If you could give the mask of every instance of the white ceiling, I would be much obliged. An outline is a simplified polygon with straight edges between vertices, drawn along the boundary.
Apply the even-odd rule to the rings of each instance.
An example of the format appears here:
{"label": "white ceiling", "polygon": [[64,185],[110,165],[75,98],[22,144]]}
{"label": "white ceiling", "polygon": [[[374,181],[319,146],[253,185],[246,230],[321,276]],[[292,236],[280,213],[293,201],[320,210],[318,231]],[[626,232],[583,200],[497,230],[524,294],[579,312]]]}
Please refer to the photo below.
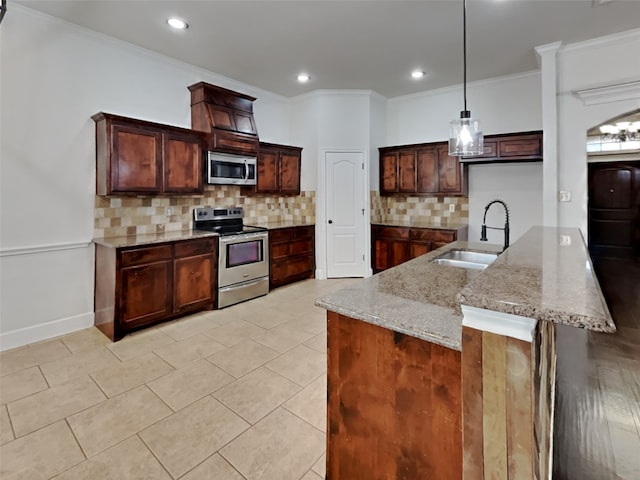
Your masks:
{"label": "white ceiling", "polygon": [[[373,90],[388,98],[462,83],[462,0],[382,1],[298,0],[282,1],[260,0],[180,0],[15,0],[14,2],[245,83],[289,97],[317,89],[350,89]],[[534,70],[538,68],[534,47],[557,41],[570,43],[637,28],[640,17],[640,0],[467,0],[468,82]],[[183,17],[189,24],[187,31],[174,31],[165,24],[166,18],[173,15]],[[307,85],[298,84],[295,77],[303,69],[313,77]],[[410,71],[416,68],[426,71],[429,76],[417,81],[410,78]],[[8,17],[11,13],[12,0],[8,0]]]}

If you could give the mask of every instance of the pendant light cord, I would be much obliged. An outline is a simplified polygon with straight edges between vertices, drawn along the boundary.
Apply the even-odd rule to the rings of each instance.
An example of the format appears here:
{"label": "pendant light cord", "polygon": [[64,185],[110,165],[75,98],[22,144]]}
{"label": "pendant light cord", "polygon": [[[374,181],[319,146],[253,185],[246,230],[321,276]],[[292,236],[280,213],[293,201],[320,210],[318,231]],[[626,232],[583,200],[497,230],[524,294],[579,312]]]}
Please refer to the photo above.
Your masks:
{"label": "pendant light cord", "polygon": [[466,43],[467,45],[466,36],[466,0],[463,0],[463,80],[464,102],[464,111],[467,112],[467,89],[466,91],[467,83],[467,60]]}

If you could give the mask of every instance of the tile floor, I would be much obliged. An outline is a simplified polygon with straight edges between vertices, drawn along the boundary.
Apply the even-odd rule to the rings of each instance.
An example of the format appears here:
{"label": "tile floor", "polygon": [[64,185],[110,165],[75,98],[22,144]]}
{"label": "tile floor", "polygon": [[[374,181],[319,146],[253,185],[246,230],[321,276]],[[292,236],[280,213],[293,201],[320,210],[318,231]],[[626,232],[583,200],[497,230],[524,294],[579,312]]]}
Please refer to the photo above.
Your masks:
{"label": "tile floor", "polygon": [[4,480],[140,479],[227,480],[317,480],[324,477],[326,408],[326,328],[325,311],[313,305],[314,298],[358,280],[309,280],[275,290],[267,296],[218,311],[204,312],[135,333],[114,344],[94,328],[0,353],[0,477]]}

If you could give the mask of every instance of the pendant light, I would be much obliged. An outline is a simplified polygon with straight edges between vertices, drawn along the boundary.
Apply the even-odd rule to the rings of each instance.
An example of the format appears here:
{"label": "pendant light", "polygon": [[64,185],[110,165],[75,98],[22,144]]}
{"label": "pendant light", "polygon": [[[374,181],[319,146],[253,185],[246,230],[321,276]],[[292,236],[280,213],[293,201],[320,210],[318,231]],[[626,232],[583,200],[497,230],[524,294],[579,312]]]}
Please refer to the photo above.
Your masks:
{"label": "pendant light", "polygon": [[460,118],[450,122],[449,146],[449,155],[454,156],[474,156],[483,154],[483,135],[480,126],[479,120],[471,118],[471,113],[467,108],[466,81],[466,0],[463,0],[463,67],[464,77],[463,81],[464,103],[464,110],[460,112]]}

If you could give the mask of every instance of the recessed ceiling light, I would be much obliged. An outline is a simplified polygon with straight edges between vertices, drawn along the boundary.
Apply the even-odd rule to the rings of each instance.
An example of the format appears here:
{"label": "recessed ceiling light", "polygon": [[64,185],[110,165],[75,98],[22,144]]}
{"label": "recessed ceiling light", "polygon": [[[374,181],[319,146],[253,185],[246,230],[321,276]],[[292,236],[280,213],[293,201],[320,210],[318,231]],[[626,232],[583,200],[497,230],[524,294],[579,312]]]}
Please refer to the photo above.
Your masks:
{"label": "recessed ceiling light", "polygon": [[423,77],[427,74],[423,71],[419,70],[415,70],[411,73],[411,77],[415,79],[418,79]]}
{"label": "recessed ceiling light", "polygon": [[297,76],[297,80],[301,83],[305,83],[309,81],[310,80],[310,76],[309,75],[305,73],[302,73]]}
{"label": "recessed ceiling light", "polygon": [[176,29],[186,29],[188,28],[188,24],[183,20],[179,18],[175,17],[170,17],[172,18],[167,19],[167,23],[172,27]]}

